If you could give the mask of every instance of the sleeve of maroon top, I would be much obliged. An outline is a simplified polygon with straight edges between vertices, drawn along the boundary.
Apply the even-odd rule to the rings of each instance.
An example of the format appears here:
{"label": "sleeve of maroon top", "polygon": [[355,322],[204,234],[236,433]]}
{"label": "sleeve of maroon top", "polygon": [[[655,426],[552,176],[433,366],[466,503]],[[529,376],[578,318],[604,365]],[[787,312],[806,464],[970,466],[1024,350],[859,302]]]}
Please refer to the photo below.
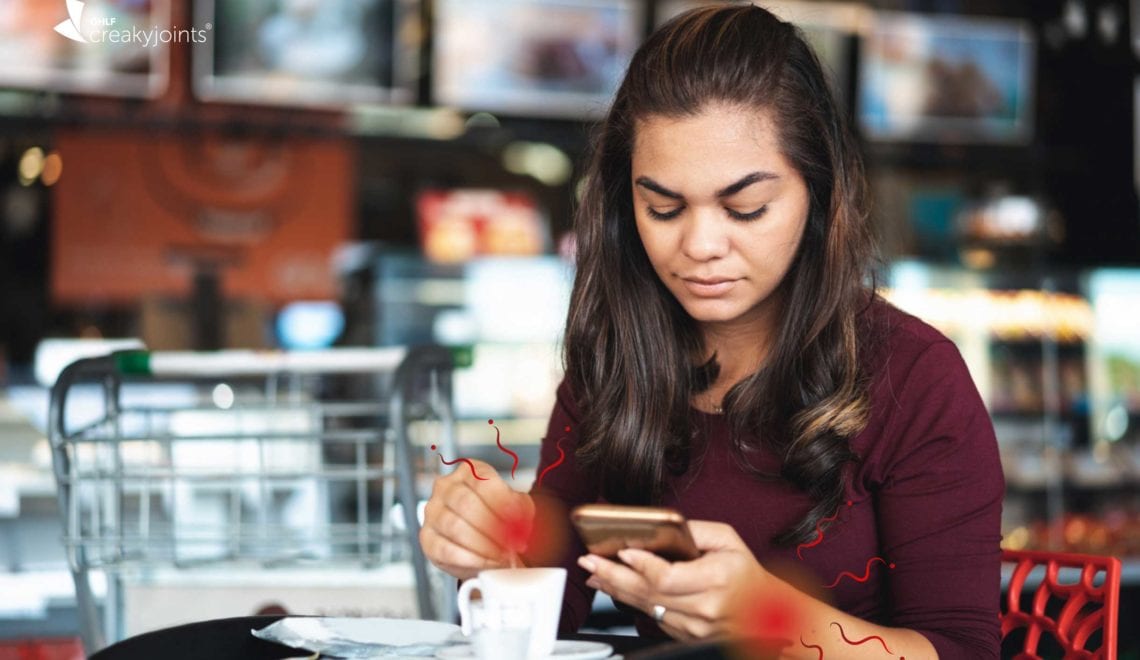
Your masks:
{"label": "sleeve of maroon top", "polygon": [[[574,454],[579,442],[579,412],[565,380],[557,389],[556,403],[541,445],[540,459],[531,493],[536,502],[536,515],[546,519],[536,524],[536,537],[532,545],[543,543],[544,539],[536,538],[539,533],[554,539],[562,548],[552,554],[560,558],[553,564],[567,568],[567,579],[559,628],[560,634],[576,632],[585,621],[592,607],[595,591],[584,584],[590,575],[577,565],[577,559],[587,551],[570,525],[568,515],[570,509],[579,504],[597,502],[599,494],[598,479],[580,470]],[[528,565],[535,565],[530,553],[523,553]]]}
{"label": "sleeve of maroon top", "polygon": [[898,363],[892,370],[887,400],[894,410],[880,442],[883,482],[876,497],[883,553],[896,566],[889,573],[891,624],[915,630],[930,639],[942,660],[997,658],[1001,649],[998,610],[1000,598],[1000,520],[1004,481],[992,423],[962,358],[953,344],[944,339],[925,348],[906,373]]}

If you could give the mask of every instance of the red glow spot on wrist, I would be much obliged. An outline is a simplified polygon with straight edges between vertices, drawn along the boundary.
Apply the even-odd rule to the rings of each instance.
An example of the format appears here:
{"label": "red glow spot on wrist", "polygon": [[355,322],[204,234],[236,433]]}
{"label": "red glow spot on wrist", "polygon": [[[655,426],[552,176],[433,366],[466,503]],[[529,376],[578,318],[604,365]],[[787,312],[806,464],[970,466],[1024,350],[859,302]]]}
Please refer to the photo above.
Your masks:
{"label": "red glow spot on wrist", "polygon": [[530,543],[534,529],[534,518],[523,513],[513,511],[501,516],[500,521],[497,541],[505,548],[514,553],[520,553],[526,551]]}
{"label": "red glow spot on wrist", "polygon": [[741,609],[742,614],[738,624],[740,636],[744,641],[748,657],[773,657],[779,653],[780,649],[793,645],[800,636],[803,628],[803,615],[793,600],[786,597],[774,597],[769,594],[761,594],[749,600]]}
{"label": "red glow spot on wrist", "polygon": [[499,513],[500,522],[493,540],[501,546],[518,554],[525,554],[524,559],[527,565],[536,566],[557,565],[567,552],[570,540],[567,523],[568,514],[560,501],[548,496],[533,495],[531,500],[535,506],[532,515],[529,508],[510,509]]}

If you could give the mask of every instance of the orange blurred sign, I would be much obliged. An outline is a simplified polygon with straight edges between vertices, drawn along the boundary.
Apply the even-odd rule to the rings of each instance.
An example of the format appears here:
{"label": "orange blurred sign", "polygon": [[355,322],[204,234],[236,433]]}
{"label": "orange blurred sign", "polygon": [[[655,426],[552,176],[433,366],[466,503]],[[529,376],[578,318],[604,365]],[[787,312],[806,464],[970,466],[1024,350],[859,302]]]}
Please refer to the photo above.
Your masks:
{"label": "orange blurred sign", "polygon": [[537,255],[543,252],[547,242],[548,229],[535,201],[529,195],[519,192],[506,192],[490,189],[458,189],[454,190],[430,190],[420,193],[417,202],[419,233],[424,254],[430,260],[440,262],[462,262],[479,255]]}
{"label": "orange blurred sign", "polygon": [[349,238],[353,185],[350,146],[344,139],[267,139],[229,138],[206,134],[161,134],[131,130],[86,130],[58,130],[55,145],[63,159],[63,174],[54,191],[51,297],[57,304],[131,303],[151,293],[187,294],[196,268],[218,268],[225,295],[276,301],[334,297],[336,284],[330,261],[334,250]]}

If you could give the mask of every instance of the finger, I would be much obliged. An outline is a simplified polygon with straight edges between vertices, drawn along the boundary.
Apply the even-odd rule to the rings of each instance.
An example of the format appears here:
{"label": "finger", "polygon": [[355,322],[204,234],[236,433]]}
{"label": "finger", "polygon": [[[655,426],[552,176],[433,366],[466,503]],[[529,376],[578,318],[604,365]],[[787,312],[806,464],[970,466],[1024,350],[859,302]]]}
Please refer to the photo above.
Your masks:
{"label": "finger", "polygon": [[591,573],[592,586],[606,592],[616,599],[647,612],[653,607],[648,601],[652,590],[645,578],[630,568],[593,554],[579,558],[579,565]]}
{"label": "finger", "polygon": [[425,527],[421,529],[420,540],[426,557],[442,570],[451,575],[460,579],[465,579],[476,576],[479,571],[491,568],[499,568],[505,566],[504,562],[480,556],[456,544],[441,536],[433,530]]}
{"label": "finger", "polygon": [[[605,591],[614,598],[635,607],[652,616],[655,605],[661,605],[667,608],[660,624],[669,625],[680,639],[704,638],[714,634],[723,615],[714,599],[710,599],[707,589],[700,589],[681,596],[673,596],[660,593],[644,575],[630,567],[593,555],[587,555],[579,559],[579,564],[592,574],[586,585]],[[651,562],[653,558],[635,557],[633,559]],[[681,562],[688,565],[695,562]]]}
{"label": "finger", "polygon": [[651,553],[637,549],[623,549],[618,556],[632,569],[644,576],[652,589],[650,597],[651,605],[661,605],[709,624],[716,624],[729,616],[731,612],[722,596],[730,586],[731,581],[739,579],[740,575],[734,574],[732,556],[726,552],[710,553],[695,561],[670,563]]}
{"label": "finger", "polygon": [[[666,634],[675,639],[682,641],[691,641],[694,639],[688,632],[681,628],[670,625],[663,620],[658,625]],[[666,619],[670,615],[666,612]]]}
{"label": "finger", "polygon": [[492,542],[500,554],[525,543],[531,521],[523,516],[513,512],[518,511],[523,507],[513,503],[508,507],[501,504],[497,510],[478,494],[482,484],[466,484],[465,488],[457,489],[445,501],[446,507],[480,534]]}
{"label": "finger", "polygon": [[[669,611],[685,617],[691,629],[693,622],[699,621],[704,625],[719,625],[731,618],[732,612],[727,609],[725,601],[709,593],[696,593],[680,596],[660,594],[653,596],[653,605],[662,605]],[[652,613],[652,604],[648,611]]]}
{"label": "finger", "polygon": [[445,539],[487,559],[497,559],[502,555],[503,549],[501,545],[484,533],[474,524],[451,508],[443,507],[428,520],[425,512],[425,525]]}
{"label": "finger", "polygon": [[[489,509],[501,517],[518,517],[528,515],[533,515],[533,504],[529,504],[530,498],[512,489],[490,465],[482,461],[471,460],[474,470],[462,470],[466,474],[462,484],[480,498]],[[473,472],[480,477],[476,478]]]}
{"label": "finger", "polygon": [[723,562],[725,553],[709,553],[696,560],[681,562],[669,562],[652,553],[638,549],[624,549],[619,552],[619,556],[625,564],[646,578],[656,593],[666,596],[680,597],[707,594],[711,589],[725,587],[727,580],[732,576],[728,576]]}
{"label": "finger", "polygon": [[706,639],[715,634],[715,630],[710,627],[707,621],[691,617],[684,613],[673,610],[667,610],[658,625],[662,632],[675,639],[679,639],[683,642],[692,642],[698,639]]}
{"label": "finger", "polygon": [[644,576],[648,581],[656,586],[672,571],[672,563],[649,551],[633,548],[619,550],[618,555],[624,564],[636,572]]}
{"label": "finger", "polygon": [[695,520],[688,522],[690,532],[699,550],[704,551],[711,551],[735,549],[741,547],[743,543],[736,531],[729,525],[717,522]]}
{"label": "finger", "polygon": [[484,516],[479,523],[480,530],[502,548],[512,553],[526,552],[535,539],[536,509],[535,504],[529,494],[510,491],[509,496],[505,503],[501,500],[492,504],[480,496],[481,484],[469,485],[468,490],[475,495],[482,504],[482,509],[476,506],[474,501],[466,503],[477,510],[489,512],[491,517]]}
{"label": "finger", "polygon": [[707,638],[715,634],[715,628],[708,622],[698,617],[694,617],[680,610],[671,609],[666,606],[665,612],[658,624],[662,631],[671,637],[684,641],[689,641]]}

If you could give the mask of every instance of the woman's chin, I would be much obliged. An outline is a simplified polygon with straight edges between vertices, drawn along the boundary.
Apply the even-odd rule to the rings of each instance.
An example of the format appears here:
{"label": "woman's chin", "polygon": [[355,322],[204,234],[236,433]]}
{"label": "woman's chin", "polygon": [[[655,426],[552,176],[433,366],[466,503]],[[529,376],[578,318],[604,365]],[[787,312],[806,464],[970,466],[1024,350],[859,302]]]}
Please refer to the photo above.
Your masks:
{"label": "woman's chin", "polygon": [[698,323],[724,323],[733,321],[741,317],[745,312],[736,305],[722,301],[703,301],[699,303],[683,305],[688,314]]}

